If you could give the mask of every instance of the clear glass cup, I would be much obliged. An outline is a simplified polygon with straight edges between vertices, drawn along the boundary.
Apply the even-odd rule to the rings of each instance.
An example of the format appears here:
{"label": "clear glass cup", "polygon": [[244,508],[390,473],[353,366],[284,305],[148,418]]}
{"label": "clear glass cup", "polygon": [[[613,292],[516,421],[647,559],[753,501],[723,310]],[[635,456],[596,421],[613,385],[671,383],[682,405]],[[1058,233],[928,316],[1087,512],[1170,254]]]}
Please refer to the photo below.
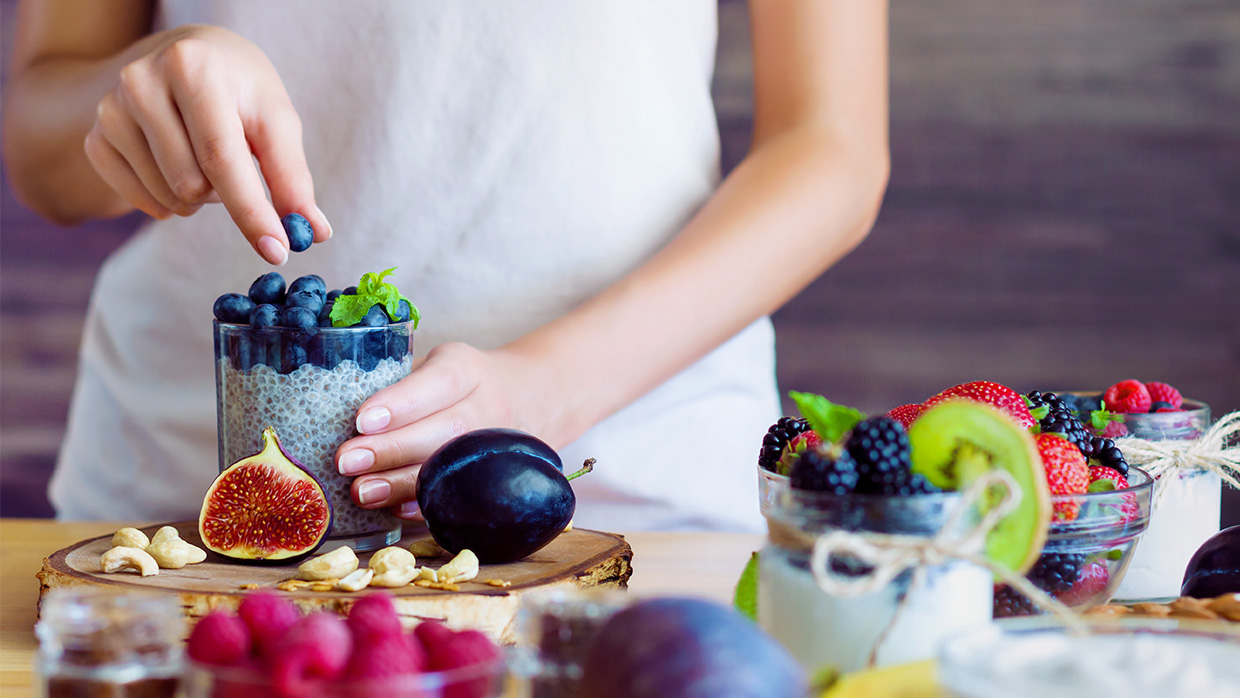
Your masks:
{"label": "clear glass cup", "polygon": [[591,643],[604,623],[613,615],[627,606],[630,600],[627,593],[616,590],[555,589],[523,596],[517,618],[518,624],[519,648],[513,671],[520,679],[518,691],[514,693],[514,698],[577,698],[584,661]]}
{"label": "clear glass cup", "polygon": [[[796,490],[773,481],[774,499],[766,515],[772,532],[759,556],[758,622],[810,671],[830,666],[846,672],[865,668],[873,657],[875,667],[932,658],[942,638],[962,628],[991,622],[993,575],[989,570],[962,560],[924,568],[915,587],[913,570],[904,571],[881,589],[868,594],[835,598],[820,589],[810,568],[810,553],[803,544],[791,543],[781,527],[811,539],[838,530],[930,538],[939,533],[963,498],[958,491],[908,496],[854,495],[841,496]],[[869,572],[861,563],[845,558],[833,564],[833,571],[847,575]],[[958,519],[960,527],[976,525],[976,511]]]}
{"label": "clear glass cup", "polygon": [[219,470],[262,450],[261,433],[268,426],[274,427],[284,448],[321,482],[333,506],[333,526],[323,552],[345,544],[359,551],[379,548],[399,541],[402,523],[386,510],[362,509],[349,496],[353,478],[340,475],[335,464],[335,452],[343,442],[357,435],[355,421],[358,408],[369,396],[408,375],[412,369],[412,321],[377,327],[320,328],[302,329],[229,324],[216,321],[214,325],[219,457]]}
{"label": "clear glass cup", "polygon": [[1085,619],[1087,634],[1074,633],[1056,619],[1041,617],[1002,620],[988,627],[973,628],[945,640],[938,657],[939,682],[947,695],[959,698],[1096,698],[1100,696],[1158,696],[1162,698],[1240,698],[1240,630],[1224,624],[1177,619]]}
{"label": "clear glass cup", "polygon": [[175,595],[131,592],[125,593],[97,587],[55,588],[43,599],[35,631],[40,643],[36,664],[36,697],[57,698],[64,696],[142,696],[152,698],[170,698],[176,693],[182,662],[181,638],[186,628],[180,601]]}
{"label": "clear glass cup", "polygon": [[505,662],[502,658],[496,661],[481,662],[451,670],[368,680],[340,679],[332,681],[309,681],[303,688],[290,691],[287,687],[279,686],[268,674],[249,668],[211,666],[188,660],[182,682],[182,698],[485,698],[499,698],[507,694],[509,680]]}

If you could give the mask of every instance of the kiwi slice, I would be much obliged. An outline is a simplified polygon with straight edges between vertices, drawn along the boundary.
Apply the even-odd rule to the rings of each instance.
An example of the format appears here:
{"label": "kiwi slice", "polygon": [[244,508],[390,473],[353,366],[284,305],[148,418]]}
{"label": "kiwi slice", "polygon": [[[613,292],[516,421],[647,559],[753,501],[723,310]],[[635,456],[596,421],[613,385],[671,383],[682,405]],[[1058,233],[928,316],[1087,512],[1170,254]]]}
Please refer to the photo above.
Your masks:
{"label": "kiwi slice", "polygon": [[1007,471],[1021,488],[1022,494],[1019,506],[1000,521],[987,537],[985,553],[991,560],[1021,574],[1035,563],[1045,543],[1052,507],[1043,466],[1031,435],[998,410],[982,403],[963,399],[945,401],[924,412],[908,429],[913,472],[922,474],[934,485],[947,490],[963,490],[989,470],[1000,468]]}

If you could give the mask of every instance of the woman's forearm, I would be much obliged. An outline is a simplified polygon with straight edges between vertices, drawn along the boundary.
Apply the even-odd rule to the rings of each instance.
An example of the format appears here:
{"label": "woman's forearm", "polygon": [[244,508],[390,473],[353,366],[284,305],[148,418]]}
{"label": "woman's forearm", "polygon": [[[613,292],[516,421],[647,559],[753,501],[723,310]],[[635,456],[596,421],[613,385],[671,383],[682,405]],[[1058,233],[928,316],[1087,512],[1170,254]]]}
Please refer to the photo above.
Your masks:
{"label": "woman's forearm", "polygon": [[886,148],[849,146],[844,139],[821,129],[794,129],[765,140],[731,174],[716,193],[671,243],[638,269],[568,315],[508,345],[509,350],[541,359],[560,404],[544,406],[555,412],[553,442],[568,443],[595,424],[680,371],[760,317],[780,307],[863,239],[874,222],[885,188],[889,166]]}

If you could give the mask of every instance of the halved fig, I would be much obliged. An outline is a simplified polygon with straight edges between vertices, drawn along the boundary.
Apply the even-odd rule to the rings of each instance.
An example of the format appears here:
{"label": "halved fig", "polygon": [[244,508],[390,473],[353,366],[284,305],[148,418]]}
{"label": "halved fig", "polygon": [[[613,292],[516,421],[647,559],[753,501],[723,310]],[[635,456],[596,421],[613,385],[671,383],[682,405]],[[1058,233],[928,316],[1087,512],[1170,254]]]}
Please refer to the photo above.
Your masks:
{"label": "halved fig", "polygon": [[283,449],[274,428],[268,427],[262,433],[264,447],[259,453],[236,462],[219,474],[206,493],[199,519],[199,532],[203,542],[209,549],[221,555],[240,560],[288,560],[310,554],[322,544],[332,527],[332,507],[321,484],[305,467]]}

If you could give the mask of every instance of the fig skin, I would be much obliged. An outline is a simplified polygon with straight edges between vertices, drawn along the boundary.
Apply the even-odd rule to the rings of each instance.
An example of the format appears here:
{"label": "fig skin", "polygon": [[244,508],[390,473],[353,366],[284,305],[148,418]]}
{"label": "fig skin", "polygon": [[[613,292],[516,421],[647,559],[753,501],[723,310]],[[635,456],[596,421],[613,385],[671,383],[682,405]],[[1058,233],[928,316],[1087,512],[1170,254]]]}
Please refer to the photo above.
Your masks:
{"label": "fig skin", "polygon": [[[246,562],[284,564],[301,561],[315,552],[327,538],[333,528],[334,516],[332,504],[321,482],[283,447],[274,429],[269,426],[262,432],[264,447],[259,453],[246,457],[230,466],[219,474],[206,493],[200,513],[198,528],[203,543],[211,552],[230,559]],[[221,542],[213,542],[211,534],[211,520],[219,520],[219,511],[213,511],[214,499],[225,496],[220,490],[221,484],[235,478],[238,472],[257,464],[275,467],[282,477],[310,485],[301,489],[320,502],[327,515],[326,521],[318,532],[310,531],[313,540],[307,547],[292,549],[275,547],[277,542],[259,541],[239,541],[235,547],[225,548]],[[268,547],[271,552],[261,553],[257,551]],[[260,526],[264,530],[272,530],[273,526]],[[243,496],[250,497],[248,492]]]}
{"label": "fig skin", "polygon": [[554,540],[570,522],[575,510],[575,494],[562,472],[562,462],[554,449],[532,435],[512,429],[491,428],[468,432],[444,444],[423,463],[418,476],[416,495],[420,510],[435,541],[446,550],[454,554],[465,548],[473,551],[484,564],[510,562],[528,556]]}
{"label": "fig skin", "polygon": [[1208,539],[1192,556],[1187,566],[1181,589],[1181,595],[1199,598],[1212,598],[1229,593],[1240,593],[1240,524],[1223,530]]}

